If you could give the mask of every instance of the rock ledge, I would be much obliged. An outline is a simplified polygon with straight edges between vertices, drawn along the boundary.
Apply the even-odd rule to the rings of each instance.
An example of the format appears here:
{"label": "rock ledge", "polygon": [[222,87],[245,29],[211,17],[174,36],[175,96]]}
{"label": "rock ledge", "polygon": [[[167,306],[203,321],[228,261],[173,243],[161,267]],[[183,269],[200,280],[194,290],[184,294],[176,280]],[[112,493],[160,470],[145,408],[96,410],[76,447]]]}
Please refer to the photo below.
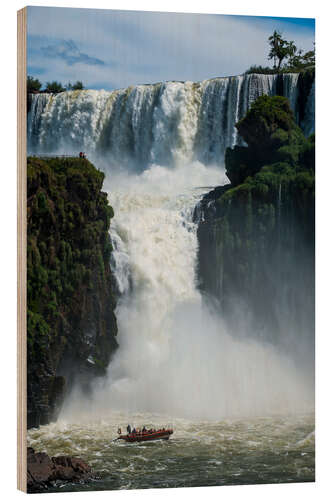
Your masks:
{"label": "rock ledge", "polygon": [[75,482],[87,480],[92,477],[92,472],[89,465],[79,458],[68,456],[49,457],[46,453],[40,452],[35,452],[33,448],[28,447],[27,452],[27,488],[28,492],[35,492],[47,489],[50,486],[56,481]]}

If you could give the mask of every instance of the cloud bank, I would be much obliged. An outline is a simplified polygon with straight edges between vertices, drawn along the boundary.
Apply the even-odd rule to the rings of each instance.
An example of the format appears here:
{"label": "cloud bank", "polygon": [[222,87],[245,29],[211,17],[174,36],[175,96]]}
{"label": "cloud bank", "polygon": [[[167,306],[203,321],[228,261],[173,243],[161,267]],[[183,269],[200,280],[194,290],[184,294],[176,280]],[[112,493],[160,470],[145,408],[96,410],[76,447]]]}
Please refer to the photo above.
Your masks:
{"label": "cloud bank", "polygon": [[300,49],[311,50],[314,39],[314,21],[302,19],[169,13],[40,7],[28,7],[28,72],[44,81],[49,80],[71,81],[82,80],[86,87],[111,89],[146,83],[169,80],[186,80],[197,81],[214,77],[241,74],[253,64],[269,65],[267,39],[275,29],[282,31],[284,37],[295,42]]}

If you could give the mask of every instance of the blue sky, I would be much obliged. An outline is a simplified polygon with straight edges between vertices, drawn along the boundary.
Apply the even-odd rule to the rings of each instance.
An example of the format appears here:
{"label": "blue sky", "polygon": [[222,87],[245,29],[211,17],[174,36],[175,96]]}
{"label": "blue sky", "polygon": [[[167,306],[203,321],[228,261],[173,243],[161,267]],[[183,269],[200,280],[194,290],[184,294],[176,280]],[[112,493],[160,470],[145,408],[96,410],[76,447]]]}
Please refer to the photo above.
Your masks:
{"label": "blue sky", "polygon": [[268,49],[267,38],[276,29],[282,32],[284,37],[295,42],[297,47],[307,50],[312,49],[315,35],[315,24],[313,19],[245,16],[234,16],[123,11],[116,10],[82,9],[41,7],[28,7],[28,74],[38,78],[43,82],[57,80],[64,84],[70,81],[82,80],[86,88],[104,89],[109,90],[144,83],[151,83],[168,80],[184,80],[199,81],[208,78],[241,74],[252,64],[271,65],[267,59]]}

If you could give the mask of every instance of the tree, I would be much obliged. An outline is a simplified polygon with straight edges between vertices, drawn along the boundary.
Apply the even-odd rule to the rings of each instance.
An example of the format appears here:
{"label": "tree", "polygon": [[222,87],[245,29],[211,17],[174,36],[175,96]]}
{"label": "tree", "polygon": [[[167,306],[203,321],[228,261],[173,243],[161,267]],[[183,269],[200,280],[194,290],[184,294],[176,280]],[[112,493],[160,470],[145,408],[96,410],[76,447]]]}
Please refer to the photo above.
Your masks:
{"label": "tree", "polygon": [[75,81],[77,82],[73,84],[72,89],[73,90],[83,90],[84,88],[82,81]]}
{"label": "tree", "polygon": [[[289,71],[302,69],[315,64],[315,51],[314,49],[303,54],[303,49],[297,49],[294,41],[288,41],[282,38],[281,33],[275,30],[273,34],[268,39],[270,47],[270,50],[268,58],[274,60],[274,70],[279,72],[283,61],[287,59],[287,64],[284,65],[283,69]],[[278,65],[276,67],[276,61],[278,61]]]}
{"label": "tree", "polygon": [[[271,47],[268,58],[273,59],[274,65],[274,69],[275,67],[279,72],[281,65],[282,61],[288,56],[296,51],[296,47],[293,41],[289,42],[283,39],[281,33],[275,30],[273,34],[269,38],[268,40]],[[278,66],[276,67],[276,59],[278,62]]]}
{"label": "tree", "polygon": [[303,56],[303,64],[308,65],[315,65],[315,43],[314,45],[314,49],[305,53]]}
{"label": "tree", "polygon": [[83,90],[84,88],[82,81],[76,81],[73,85],[70,81],[66,86],[66,90],[70,91],[73,90]]}
{"label": "tree", "polygon": [[291,41],[287,42],[287,56],[290,60],[296,54],[297,48],[294,42],[295,41]]}
{"label": "tree", "polygon": [[31,76],[28,76],[27,79],[27,92],[30,93],[34,91],[40,91],[42,84],[39,80]]}
{"label": "tree", "polygon": [[[301,130],[295,123],[294,116],[287,98],[280,96],[272,96],[262,95],[252,104],[250,109],[245,116],[236,125],[237,130],[248,146],[236,146],[232,149],[228,147],[225,154],[226,174],[234,186],[244,182],[247,177],[255,175],[263,166],[274,163],[283,162],[292,167],[296,165],[305,142],[305,138]],[[309,158],[308,163],[311,164],[311,151],[306,153]]]}
{"label": "tree", "polygon": [[52,82],[47,82],[46,85],[46,89],[45,89],[47,92],[58,93],[62,92],[66,90],[62,85],[60,82],[54,81]]}

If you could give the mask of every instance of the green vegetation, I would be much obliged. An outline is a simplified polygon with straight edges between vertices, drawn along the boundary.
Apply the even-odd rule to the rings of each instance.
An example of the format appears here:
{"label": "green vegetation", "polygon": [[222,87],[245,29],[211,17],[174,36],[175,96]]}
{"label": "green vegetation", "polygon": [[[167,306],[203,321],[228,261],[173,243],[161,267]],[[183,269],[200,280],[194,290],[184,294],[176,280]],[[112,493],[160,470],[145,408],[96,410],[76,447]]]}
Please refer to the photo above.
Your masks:
{"label": "green vegetation", "polygon": [[275,30],[273,34],[268,39],[270,50],[269,49],[268,59],[273,61],[273,68],[253,65],[244,73],[248,74],[252,73],[269,74],[274,74],[295,72],[299,72],[309,68],[314,68],[315,64],[315,49],[305,52],[301,49],[297,49],[294,41],[289,41],[283,38],[281,33]]}
{"label": "green vegetation", "polygon": [[56,81],[51,81],[53,82],[47,82],[45,88],[46,91],[49,92],[54,93],[58,93],[62,92],[66,90],[61,83]]}
{"label": "green vegetation", "polygon": [[[230,201],[240,197],[269,203],[276,198],[276,189],[291,187],[298,192],[302,186],[307,191],[311,185],[311,195],[314,196],[315,143],[314,135],[307,139],[294,121],[292,112],[287,99],[280,96],[261,96],[253,104],[245,117],[236,124],[239,133],[248,145],[247,147],[237,146],[232,149],[228,148],[226,152],[226,172],[231,182],[231,186],[219,200],[220,204],[230,207]],[[304,197],[304,191],[298,195]]]}
{"label": "green vegetation", "polygon": [[84,88],[82,81],[76,81],[73,85],[70,81],[66,86],[66,90],[83,90]]}
{"label": "green vegetation", "polygon": [[28,75],[27,78],[27,93],[30,93],[34,91],[40,91],[42,84],[39,80],[34,78],[34,77]]}
{"label": "green vegetation", "polygon": [[46,82],[44,88],[42,82],[32,76],[27,76],[27,93],[41,92],[52,93],[58,93],[62,92],[66,90],[82,90],[85,88],[82,81],[77,81],[73,84],[69,81],[65,87],[61,82],[56,81]]}
{"label": "green vegetation", "polygon": [[254,65],[253,65],[247,70],[246,70],[245,74],[249,74],[253,73],[258,74],[278,74],[277,69],[267,66],[263,67],[265,66],[258,65],[260,66]]}
{"label": "green vegetation", "polygon": [[277,70],[279,72],[281,65],[282,61],[287,58],[291,59],[294,56],[297,49],[293,41],[288,41],[283,39],[281,33],[275,30],[273,34],[268,39],[270,47],[270,50],[268,58],[273,59],[274,63],[274,68],[276,68],[276,61],[278,61]]}
{"label": "green vegetation", "polygon": [[287,98],[280,96],[271,97],[264,95],[257,99],[245,117],[236,124],[239,133],[248,145],[247,147],[237,146],[233,149],[227,148],[225,158],[227,176],[233,185],[241,184],[247,177],[255,174],[265,165],[280,162],[287,162],[294,167],[299,160],[299,156],[307,141],[299,127],[295,124],[293,114]]}
{"label": "green vegetation", "polygon": [[[77,372],[80,372],[86,386],[92,376],[104,374],[112,353],[117,345],[115,338],[117,331],[115,316],[113,312],[115,305],[114,286],[109,264],[112,247],[109,234],[110,221],[113,216],[113,209],[108,203],[106,193],[101,192],[104,176],[87,160],[78,158],[58,159],[28,158],[27,172],[28,190],[27,278],[28,394],[28,409],[31,425],[37,420],[46,422],[56,414],[59,401],[59,393],[53,387],[59,377],[64,377],[68,389],[72,384]],[[53,398],[52,393],[57,394],[57,402]]]}
{"label": "green vegetation", "polygon": [[314,309],[314,221],[315,177],[315,140],[313,135],[307,139],[296,125],[287,99],[279,96],[272,97],[262,96],[257,99],[245,117],[237,123],[237,129],[248,146],[237,146],[227,149],[225,159],[227,175],[231,181],[231,185],[222,187],[207,195],[207,202],[214,199],[214,210],[210,213],[208,208],[199,230],[200,253],[199,258],[204,290],[213,294],[221,301],[224,314],[236,321],[239,315],[239,303],[251,316],[251,330],[258,332],[266,329],[267,338],[280,334],[282,322],[286,331],[295,323],[305,336],[313,335]]}

